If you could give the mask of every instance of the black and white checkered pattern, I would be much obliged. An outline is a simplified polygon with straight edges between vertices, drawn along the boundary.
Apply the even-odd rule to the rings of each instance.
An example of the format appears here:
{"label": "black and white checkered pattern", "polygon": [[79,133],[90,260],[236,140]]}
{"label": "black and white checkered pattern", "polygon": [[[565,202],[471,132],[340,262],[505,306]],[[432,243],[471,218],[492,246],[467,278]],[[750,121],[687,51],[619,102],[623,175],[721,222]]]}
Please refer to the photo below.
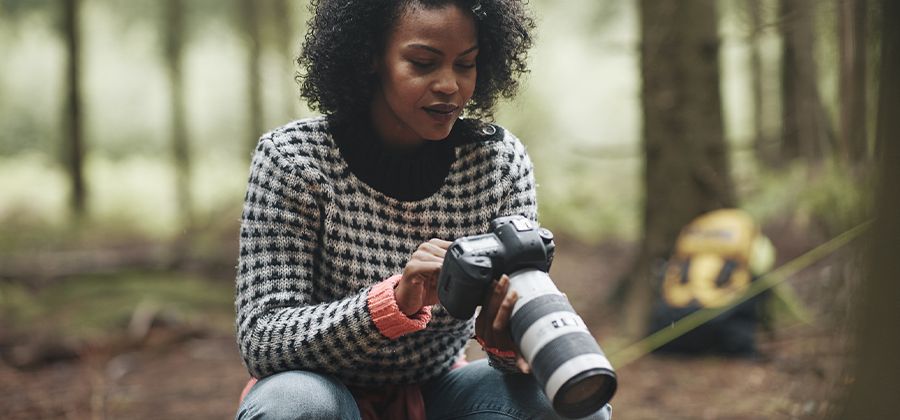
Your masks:
{"label": "black and white checkered pattern", "polygon": [[253,159],[240,230],[240,252],[236,288],[237,334],[242,359],[253,376],[262,377],[286,370],[312,370],[333,374],[347,384],[364,386],[421,382],[449,370],[474,332],[474,320],[455,321],[438,304],[426,329],[391,340],[382,335],[372,321],[366,299],[372,285],[401,272],[416,246],[432,238],[450,239],[487,232],[489,222],[497,216],[517,214],[536,220],[536,203],[532,164],[521,142],[505,130],[502,136],[457,146],[456,157],[443,186],[432,196],[416,201],[400,201],[378,192],[356,178],[342,158],[324,117],[296,121],[266,134],[260,140]]}

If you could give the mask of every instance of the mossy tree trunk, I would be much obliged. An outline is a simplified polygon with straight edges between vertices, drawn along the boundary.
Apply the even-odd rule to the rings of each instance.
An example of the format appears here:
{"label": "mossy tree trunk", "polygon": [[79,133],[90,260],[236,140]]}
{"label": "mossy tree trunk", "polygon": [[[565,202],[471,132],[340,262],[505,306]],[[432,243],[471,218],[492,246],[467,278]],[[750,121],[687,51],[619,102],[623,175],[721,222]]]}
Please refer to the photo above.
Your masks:
{"label": "mossy tree trunk", "polygon": [[750,21],[750,30],[748,36],[748,41],[750,50],[751,96],[754,129],[752,142],[755,156],[757,161],[767,166],[774,166],[777,150],[773,150],[771,139],[767,137],[765,128],[764,71],[762,55],[761,35],[764,27],[763,8],[763,0],[747,0],[745,4]]}
{"label": "mossy tree trunk", "polygon": [[190,185],[191,163],[186,122],[184,92],[182,77],[183,48],[185,36],[183,0],[167,0],[165,4],[165,19],[163,25],[165,37],[165,55],[167,75],[170,86],[170,134],[173,160],[175,168],[175,181],[176,203],[178,210],[179,223],[187,229],[191,228],[193,223],[192,208],[192,199]]}
{"label": "mossy tree trunk", "polygon": [[814,3],[809,0],[780,0],[780,18],[783,41],[782,72],[782,126],[781,159],[787,161],[802,158],[812,161],[819,161],[833,149],[833,131],[828,117],[823,106],[817,84],[818,72],[814,57],[815,37],[813,22]]}
{"label": "mossy tree trunk", "polygon": [[87,204],[87,190],[84,174],[84,164],[85,148],[83,134],[82,96],[80,81],[81,77],[80,37],[79,12],[80,1],[76,0],[64,0],[62,26],[68,60],[66,71],[66,102],[64,120],[65,131],[63,153],[65,165],[69,176],[70,186],[70,200],[71,210],[77,219],[81,219],[85,216]]}
{"label": "mossy tree trunk", "polygon": [[839,30],[840,72],[840,150],[843,159],[849,163],[858,165],[866,160],[868,153],[866,119],[866,25],[867,5],[865,0],[837,0]]}
{"label": "mossy tree trunk", "polygon": [[273,0],[271,11],[274,47],[276,48],[279,59],[279,68],[284,69],[287,77],[282,77],[283,83],[281,99],[285,100],[281,107],[284,114],[284,119],[290,119],[295,117],[295,108],[298,101],[297,90],[293,84],[294,52],[293,47],[295,39],[291,21],[293,16],[292,3],[287,0]]}
{"label": "mossy tree trunk", "polygon": [[250,142],[250,150],[255,149],[257,140],[264,130],[262,96],[260,69],[261,64],[260,17],[259,8],[265,3],[252,0],[239,0],[239,19],[244,32],[244,36],[247,52],[246,68],[247,72],[247,109],[249,121],[248,126],[249,133],[247,137]]}
{"label": "mossy tree trunk", "polygon": [[876,139],[881,153],[876,156],[880,162],[879,180],[875,195],[877,205],[874,223],[869,235],[867,272],[856,302],[856,344],[854,355],[853,377],[842,409],[835,415],[834,419],[879,419],[896,418],[900,407],[897,391],[900,386],[900,336],[895,332],[900,318],[900,288],[897,283],[900,276],[900,260],[896,255],[897,238],[900,238],[900,197],[897,193],[897,184],[900,179],[900,118],[896,118],[900,105],[900,82],[897,78],[900,70],[900,3],[894,0],[882,0],[883,14],[879,109]]}

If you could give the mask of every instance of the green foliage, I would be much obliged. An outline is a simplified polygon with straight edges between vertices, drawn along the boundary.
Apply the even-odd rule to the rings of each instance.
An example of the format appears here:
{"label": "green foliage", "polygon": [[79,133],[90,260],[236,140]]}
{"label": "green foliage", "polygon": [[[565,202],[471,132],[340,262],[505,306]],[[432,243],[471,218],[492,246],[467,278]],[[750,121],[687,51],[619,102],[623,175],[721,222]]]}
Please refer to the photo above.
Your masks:
{"label": "green foliage", "polygon": [[544,159],[548,161],[537,174],[540,218],[543,225],[555,231],[578,239],[584,243],[597,243],[614,239],[634,239],[638,233],[641,210],[639,196],[638,162],[637,158],[605,160],[568,154],[561,154]]}
{"label": "green foliage", "polygon": [[802,214],[807,214],[830,235],[837,234],[853,227],[869,218],[871,214],[871,196],[872,186],[870,180],[860,178],[846,167],[831,160],[822,167],[815,168],[811,171],[812,181],[799,197],[800,205],[798,211]]}
{"label": "green foliage", "polygon": [[24,14],[35,12],[41,12],[46,11],[60,2],[52,0],[0,0],[0,14],[9,17],[16,18],[20,17]]}
{"label": "green foliage", "polygon": [[800,224],[817,228],[827,235],[832,236],[847,230],[866,220],[871,213],[871,180],[857,170],[852,170],[832,159],[822,164],[811,166],[801,162],[797,162],[785,169],[768,171],[759,174],[754,186],[744,186],[747,192],[743,200],[743,207],[763,223],[780,215],[789,214]]}
{"label": "green foliage", "polygon": [[22,17],[23,26],[4,25],[10,17],[0,16],[0,49],[3,53],[3,70],[0,74],[0,155],[10,155],[22,151],[38,151],[55,156],[60,137],[62,89],[64,60],[61,45],[53,45],[57,41],[57,35],[46,20],[35,14],[26,17]]}
{"label": "green foliage", "polygon": [[[169,240],[184,232],[176,217],[172,177],[173,173],[169,163],[157,158],[137,156],[116,160],[98,156],[87,160],[86,171],[90,197],[90,211],[87,219],[79,225],[71,223],[67,211],[67,184],[61,167],[42,154],[22,154],[8,158],[0,157],[0,232],[0,254],[7,252],[21,253],[36,249],[65,249],[80,243],[96,244],[135,241],[149,241]],[[248,168],[246,163],[212,154],[195,162],[191,183],[195,198],[194,212],[201,234],[219,235],[222,230],[228,229],[235,239]]]}

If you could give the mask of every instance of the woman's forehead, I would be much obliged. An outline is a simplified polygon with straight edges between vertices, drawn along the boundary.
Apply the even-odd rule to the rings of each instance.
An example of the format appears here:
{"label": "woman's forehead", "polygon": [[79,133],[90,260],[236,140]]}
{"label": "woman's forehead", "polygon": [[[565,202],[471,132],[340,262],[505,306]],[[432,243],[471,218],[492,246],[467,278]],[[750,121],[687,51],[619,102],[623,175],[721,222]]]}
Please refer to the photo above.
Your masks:
{"label": "woman's forehead", "polygon": [[427,45],[438,43],[466,44],[462,49],[468,49],[477,43],[477,35],[475,21],[470,11],[462,9],[453,3],[438,7],[427,7],[417,4],[411,4],[398,17],[388,38],[389,42],[395,43],[401,46],[408,44],[422,44]]}

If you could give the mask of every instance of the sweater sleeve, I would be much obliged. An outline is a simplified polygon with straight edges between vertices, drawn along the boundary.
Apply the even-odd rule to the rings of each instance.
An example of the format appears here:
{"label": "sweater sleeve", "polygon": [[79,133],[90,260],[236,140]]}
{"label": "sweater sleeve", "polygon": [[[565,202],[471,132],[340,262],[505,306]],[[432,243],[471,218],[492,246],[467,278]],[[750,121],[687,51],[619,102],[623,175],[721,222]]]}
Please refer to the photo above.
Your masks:
{"label": "sweater sleeve", "polygon": [[372,319],[379,331],[389,339],[395,339],[406,334],[424,329],[431,318],[431,306],[425,306],[413,315],[408,316],[401,312],[395,298],[394,290],[402,276],[398,274],[372,287],[368,295],[368,306]]}
{"label": "sweater sleeve", "polygon": [[[340,370],[354,369],[367,349],[382,347],[386,341],[425,328],[425,314],[404,323],[392,309],[399,313],[393,295],[393,289],[382,286],[368,287],[335,301],[317,302],[315,288],[319,282],[316,262],[321,256],[321,231],[325,210],[315,191],[323,184],[318,171],[303,164],[301,159],[283,154],[272,140],[264,137],[260,142],[253,159],[241,221],[239,255],[235,302],[237,316],[236,325],[241,356],[251,375],[260,378],[282,371],[304,369],[333,373]],[[378,313],[379,320],[373,319],[373,313]]]}
{"label": "sweater sleeve", "polygon": [[[512,145],[508,162],[509,189],[504,195],[498,216],[520,215],[537,222],[537,209],[536,188],[533,165],[522,143],[508,132],[506,141],[511,141]],[[504,357],[488,352],[489,365],[506,373],[521,373],[517,367],[515,357]]]}

